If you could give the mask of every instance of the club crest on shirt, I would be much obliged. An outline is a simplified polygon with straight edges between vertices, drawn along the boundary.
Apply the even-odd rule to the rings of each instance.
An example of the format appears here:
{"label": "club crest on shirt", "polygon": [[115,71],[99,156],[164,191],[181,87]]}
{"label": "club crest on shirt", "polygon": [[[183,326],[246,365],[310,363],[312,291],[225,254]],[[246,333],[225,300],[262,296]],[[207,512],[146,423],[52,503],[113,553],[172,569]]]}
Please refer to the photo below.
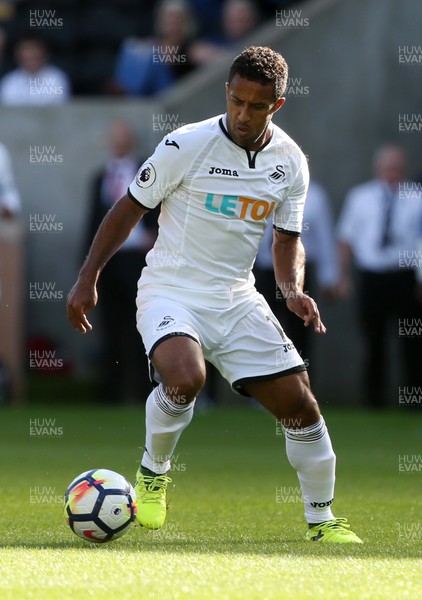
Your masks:
{"label": "club crest on shirt", "polygon": [[136,183],[139,187],[143,188],[147,188],[151,186],[155,181],[156,177],[156,173],[154,167],[151,163],[144,163],[139,170],[136,176]]}
{"label": "club crest on shirt", "polygon": [[173,317],[169,316],[164,316],[160,323],[156,326],[156,329],[162,329],[167,327],[173,323],[174,323],[175,319]]}
{"label": "club crest on shirt", "polygon": [[285,179],[286,175],[284,169],[282,165],[276,165],[276,170],[272,172],[269,176],[270,181],[277,183],[283,182]]}

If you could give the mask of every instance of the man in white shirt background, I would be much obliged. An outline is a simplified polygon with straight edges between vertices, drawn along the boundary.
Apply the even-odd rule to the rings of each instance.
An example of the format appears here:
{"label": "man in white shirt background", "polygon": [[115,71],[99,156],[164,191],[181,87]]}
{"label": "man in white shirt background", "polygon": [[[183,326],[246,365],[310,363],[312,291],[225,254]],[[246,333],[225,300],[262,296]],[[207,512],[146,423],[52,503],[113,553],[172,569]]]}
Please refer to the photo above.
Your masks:
{"label": "man in white shirt background", "polygon": [[20,210],[20,196],[15,184],[10,156],[8,151],[4,145],[0,143],[0,218],[10,218],[16,216]]}
{"label": "man in white shirt background", "polygon": [[15,49],[15,59],[18,67],[5,75],[0,81],[0,103],[8,105],[33,105],[40,106],[65,102],[70,96],[70,84],[68,76],[61,69],[48,63],[48,51],[46,43],[43,38],[32,34],[27,34],[17,42]]}
{"label": "man in white shirt background", "polygon": [[[420,194],[405,193],[413,187],[406,182],[407,170],[407,159],[404,149],[389,144],[378,149],[374,157],[374,179],[351,189],[347,195],[338,224],[338,235],[342,276],[339,290],[342,296],[347,296],[351,290],[351,267],[353,259],[357,270],[359,283],[357,292],[359,320],[364,346],[363,372],[364,400],[368,407],[381,408],[388,405],[387,380],[387,358],[390,326],[396,332],[401,331],[398,336],[403,369],[400,375],[400,386],[421,386],[420,358],[421,354],[421,338],[411,333],[411,323],[421,315],[422,305],[418,302],[414,260],[402,261],[402,257],[416,256],[418,230],[422,212],[422,204]],[[406,327],[399,329],[400,324],[406,325],[411,334],[406,334]]]}
{"label": "man in white shirt background", "polygon": [[0,404],[18,396],[22,389],[23,371],[22,351],[23,329],[23,286],[22,277],[24,260],[23,255],[23,236],[18,217],[21,209],[20,194],[15,184],[11,158],[6,147],[0,142]]}

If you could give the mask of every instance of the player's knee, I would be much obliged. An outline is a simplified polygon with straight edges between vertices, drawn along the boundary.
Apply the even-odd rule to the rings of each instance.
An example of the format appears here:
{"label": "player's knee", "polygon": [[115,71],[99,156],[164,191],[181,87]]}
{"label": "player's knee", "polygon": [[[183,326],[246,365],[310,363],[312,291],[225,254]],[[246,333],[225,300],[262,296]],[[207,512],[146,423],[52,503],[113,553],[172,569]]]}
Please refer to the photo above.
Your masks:
{"label": "player's knee", "polygon": [[199,368],[195,369],[186,369],[174,375],[165,387],[166,394],[175,404],[186,404],[192,402],[198,394],[205,382],[205,371]]}
{"label": "player's knee", "polygon": [[301,382],[301,385],[297,386],[291,394],[289,400],[289,402],[283,405],[283,413],[281,420],[286,427],[290,427],[294,422],[295,426],[305,427],[314,423],[319,419],[320,413],[318,404],[309,386],[306,382]]}
{"label": "player's knee", "polygon": [[297,394],[293,408],[296,413],[302,415],[302,417],[306,417],[314,414],[315,413],[319,413],[319,408],[316,400],[314,396],[309,388],[304,388],[301,392]]}

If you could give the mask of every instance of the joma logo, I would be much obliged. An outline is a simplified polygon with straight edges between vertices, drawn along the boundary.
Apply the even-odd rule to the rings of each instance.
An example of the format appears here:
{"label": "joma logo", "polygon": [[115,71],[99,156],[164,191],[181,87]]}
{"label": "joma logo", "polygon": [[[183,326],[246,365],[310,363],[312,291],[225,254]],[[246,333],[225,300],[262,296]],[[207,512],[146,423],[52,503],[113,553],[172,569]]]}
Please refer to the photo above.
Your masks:
{"label": "joma logo", "polygon": [[238,177],[238,174],[236,170],[225,169],[212,166],[211,167],[209,171],[209,174],[218,174],[230,176],[234,177]]}

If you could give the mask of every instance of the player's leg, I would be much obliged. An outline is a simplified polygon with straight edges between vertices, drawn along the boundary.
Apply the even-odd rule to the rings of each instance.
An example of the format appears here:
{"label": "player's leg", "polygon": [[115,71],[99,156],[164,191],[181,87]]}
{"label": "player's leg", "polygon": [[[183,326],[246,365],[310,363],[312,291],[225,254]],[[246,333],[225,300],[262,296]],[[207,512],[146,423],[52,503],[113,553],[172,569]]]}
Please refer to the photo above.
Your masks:
{"label": "player's leg", "polygon": [[[302,491],[305,507],[305,515],[309,524],[330,523],[336,529],[335,536],[324,532],[318,539],[322,541],[353,541],[350,536],[346,539],[349,530],[333,518],[331,510],[334,492],[335,472],[335,457],[328,432],[316,401],[311,391],[308,376],[302,359],[263,298],[259,294],[251,296],[247,303],[243,303],[233,309],[230,323],[230,336],[221,342],[212,359],[216,365],[238,393],[254,397],[280,420],[284,427],[288,460],[297,472]],[[333,538],[341,536],[342,540]]]}
{"label": "player's leg", "polygon": [[346,543],[361,543],[360,539],[350,531],[344,519],[335,519],[331,509],[334,498],[335,470],[336,459],[326,425],[320,413],[318,405],[311,391],[307,373],[304,371],[274,379],[246,383],[243,388],[269,410],[281,423],[285,431],[287,457],[292,467],[296,470],[301,487],[304,503],[305,517],[309,525],[307,539],[316,541]]}
{"label": "player's leg", "polygon": [[293,468],[297,471],[303,494],[306,520],[310,524],[324,522],[334,518],[331,510],[334,494],[335,470],[335,456],[328,433],[317,403],[310,389],[308,375],[305,371],[265,381],[251,382],[244,385],[244,389],[270,411],[280,422],[284,429],[286,440],[286,450],[288,459]]}
{"label": "player's leg", "polygon": [[176,303],[155,299],[150,304],[145,303],[138,315],[138,328],[142,335],[151,363],[153,378],[159,383],[150,394],[146,403],[146,442],[135,486],[138,497],[138,521],[144,526],[155,529],[163,525],[166,515],[166,487],[171,480],[166,474],[170,468],[170,461],[180,436],[192,419],[194,401],[205,380],[205,364],[193,318],[187,310]]}
{"label": "player's leg", "polygon": [[165,474],[170,468],[170,460],[180,436],[192,419],[195,399],[205,381],[205,364],[201,348],[198,343],[189,337],[181,335],[176,335],[168,338],[156,346],[151,356],[153,367],[161,382],[151,393],[146,404],[146,441],[145,450],[142,460],[142,466],[157,474]]}
{"label": "player's leg", "polygon": [[308,373],[304,370],[300,372],[261,381],[250,381],[243,384],[243,388],[273,414],[277,419],[281,421],[284,427],[308,427],[318,422],[321,416],[317,402],[310,388]]}

